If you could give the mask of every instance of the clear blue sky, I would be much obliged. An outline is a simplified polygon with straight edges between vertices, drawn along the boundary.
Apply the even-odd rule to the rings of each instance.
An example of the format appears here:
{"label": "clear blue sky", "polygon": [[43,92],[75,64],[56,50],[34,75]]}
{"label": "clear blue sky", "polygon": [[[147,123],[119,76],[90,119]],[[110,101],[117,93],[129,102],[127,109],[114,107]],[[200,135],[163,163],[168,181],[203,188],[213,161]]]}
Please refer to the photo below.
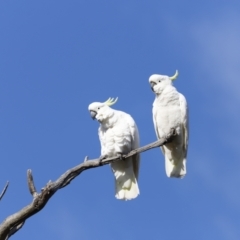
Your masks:
{"label": "clear blue sky", "polygon": [[178,69],[180,74],[174,85],[186,96],[190,110],[190,138],[187,168],[188,172],[183,180],[167,178],[164,169],[164,159],[159,149],[155,149],[142,154],[139,184],[141,195],[135,200],[124,202],[115,199],[114,192],[113,176],[108,166],[84,172],[67,187],[59,191],[42,211],[28,220],[23,228],[11,239],[106,240],[172,240],[176,239],[183,240],[240,240],[240,188],[239,108],[240,18],[240,4],[239,0],[219,1],[208,0],[198,1],[183,0],[163,1],[61,1],[44,1],[14,0],[0,2],[0,156],[1,161],[0,178],[0,189],[8,179],[11,185],[0,204],[0,213],[1,221],[7,216],[17,211],[32,201],[26,182],[26,170],[32,168],[38,192],[50,179],[54,180],[69,168],[81,163],[87,154],[91,159],[100,156],[100,146],[97,133],[98,123],[91,120],[87,108],[90,103],[96,101],[104,101],[109,97],[120,97],[114,108],[128,112],[133,116],[139,128],[142,146],[156,140],[152,119],[152,104],[154,96],[148,83],[149,76],[155,73],[171,75]]}

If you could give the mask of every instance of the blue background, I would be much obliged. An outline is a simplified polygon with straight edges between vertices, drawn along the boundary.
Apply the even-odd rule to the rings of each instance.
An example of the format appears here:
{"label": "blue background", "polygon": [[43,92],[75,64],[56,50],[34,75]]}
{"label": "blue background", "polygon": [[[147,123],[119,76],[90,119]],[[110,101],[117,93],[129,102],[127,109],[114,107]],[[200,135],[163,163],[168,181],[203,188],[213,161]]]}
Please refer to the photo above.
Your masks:
{"label": "blue background", "polygon": [[154,97],[148,82],[149,76],[155,73],[172,76],[177,68],[180,74],[174,84],[187,99],[190,111],[190,138],[187,168],[188,172],[183,180],[166,178],[163,156],[158,148],[142,154],[142,158],[139,183],[141,194],[137,199],[126,202],[115,200],[113,176],[108,166],[84,172],[68,186],[56,193],[43,210],[25,222],[24,227],[11,239],[54,239],[65,240],[72,239],[93,240],[97,239],[132,240],[158,239],[171,240],[175,239],[184,240],[240,240],[240,196],[239,192],[240,174],[239,121],[240,113],[239,109],[240,17],[240,2],[235,0],[221,1],[206,0],[200,1],[180,0],[164,1],[95,1],[46,1],[12,0],[0,2],[0,157],[1,161],[0,176],[1,189],[7,180],[11,182],[8,191],[0,203],[0,214],[1,220],[30,203],[32,199],[27,187],[26,176],[27,169],[32,169],[38,192],[50,179],[55,180],[68,169],[82,162],[87,154],[91,159],[100,156],[100,146],[97,133],[98,123],[91,120],[87,107],[90,103],[96,101],[104,101],[110,97],[120,97],[114,108],[130,113],[138,124],[142,146],[156,140],[152,119],[152,104]]}

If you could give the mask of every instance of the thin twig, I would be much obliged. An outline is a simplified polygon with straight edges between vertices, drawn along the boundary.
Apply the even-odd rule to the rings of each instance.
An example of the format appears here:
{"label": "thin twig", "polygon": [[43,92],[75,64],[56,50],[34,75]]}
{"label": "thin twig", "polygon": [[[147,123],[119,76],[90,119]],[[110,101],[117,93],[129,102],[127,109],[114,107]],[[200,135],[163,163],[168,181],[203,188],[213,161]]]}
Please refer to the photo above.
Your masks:
{"label": "thin twig", "polygon": [[119,157],[113,157],[105,159],[100,158],[86,161],[87,158],[85,158],[84,162],[68,170],[63,174],[54,182],[49,181],[46,186],[42,188],[40,193],[37,193],[36,189],[34,185],[33,178],[31,170],[27,171],[28,186],[30,192],[34,197],[32,202],[28,205],[14,214],[9,216],[1,223],[0,228],[0,240],[7,240],[10,236],[18,231],[23,225],[25,221],[33,215],[42,210],[47,203],[49,199],[53,196],[55,192],[71,183],[72,180],[79,175],[85,170],[92,168],[100,167],[107,164],[117,161],[123,160],[129,157],[142,152],[149,150],[153,148],[159,147],[171,141],[172,137],[175,135],[175,131],[173,128],[166,137],[162,138],[157,141],[147,145],[139,148],[132,151],[126,155]]}
{"label": "thin twig", "polygon": [[9,181],[8,180],[5,186],[0,195],[0,201],[2,199],[5,194],[7,190],[9,185]]}
{"label": "thin twig", "polygon": [[31,169],[28,169],[27,172],[27,177],[28,187],[30,192],[33,197],[36,197],[37,195],[36,187],[35,187],[33,178]]}

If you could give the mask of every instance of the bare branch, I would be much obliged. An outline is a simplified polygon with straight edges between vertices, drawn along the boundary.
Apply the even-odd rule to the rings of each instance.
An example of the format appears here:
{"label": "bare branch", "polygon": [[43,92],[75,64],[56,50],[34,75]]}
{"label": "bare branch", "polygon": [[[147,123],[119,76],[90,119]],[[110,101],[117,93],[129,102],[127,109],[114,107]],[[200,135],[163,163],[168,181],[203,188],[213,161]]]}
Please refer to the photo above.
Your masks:
{"label": "bare branch", "polygon": [[34,183],[31,169],[28,169],[27,172],[27,179],[29,190],[31,194],[34,198],[37,196],[37,193]]}
{"label": "bare branch", "polygon": [[153,148],[159,147],[171,141],[172,137],[175,135],[175,131],[173,128],[168,135],[164,138],[162,138],[157,141],[147,145],[134,150],[127,154],[121,157],[113,157],[105,159],[99,159],[88,160],[85,158],[84,162],[68,170],[63,174],[54,182],[49,181],[46,186],[42,188],[40,193],[37,193],[36,189],[34,185],[33,178],[31,170],[27,171],[28,186],[31,194],[34,196],[33,201],[28,205],[16,213],[9,216],[1,223],[0,228],[0,240],[6,240],[23,226],[24,222],[33,215],[40,211],[44,208],[50,198],[60,189],[68,185],[73,179],[79,175],[85,170],[92,168],[100,167],[107,164],[117,161],[123,160],[138,153],[144,152]]}
{"label": "bare branch", "polygon": [[9,185],[9,181],[8,180],[5,186],[0,195],[0,201],[2,199],[5,194],[7,190]]}

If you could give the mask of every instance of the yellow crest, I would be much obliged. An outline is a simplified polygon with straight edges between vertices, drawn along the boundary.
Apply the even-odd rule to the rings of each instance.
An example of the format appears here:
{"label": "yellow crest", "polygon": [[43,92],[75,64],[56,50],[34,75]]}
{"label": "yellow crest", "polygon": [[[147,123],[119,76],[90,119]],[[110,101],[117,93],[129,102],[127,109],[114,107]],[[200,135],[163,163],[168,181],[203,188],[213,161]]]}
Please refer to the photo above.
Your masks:
{"label": "yellow crest", "polygon": [[175,73],[172,77],[168,77],[173,81],[178,77],[179,74],[177,69]]}
{"label": "yellow crest", "polygon": [[114,98],[110,98],[106,101],[103,103],[109,106],[111,106],[115,104],[117,102],[118,98],[118,96],[114,101]]}

